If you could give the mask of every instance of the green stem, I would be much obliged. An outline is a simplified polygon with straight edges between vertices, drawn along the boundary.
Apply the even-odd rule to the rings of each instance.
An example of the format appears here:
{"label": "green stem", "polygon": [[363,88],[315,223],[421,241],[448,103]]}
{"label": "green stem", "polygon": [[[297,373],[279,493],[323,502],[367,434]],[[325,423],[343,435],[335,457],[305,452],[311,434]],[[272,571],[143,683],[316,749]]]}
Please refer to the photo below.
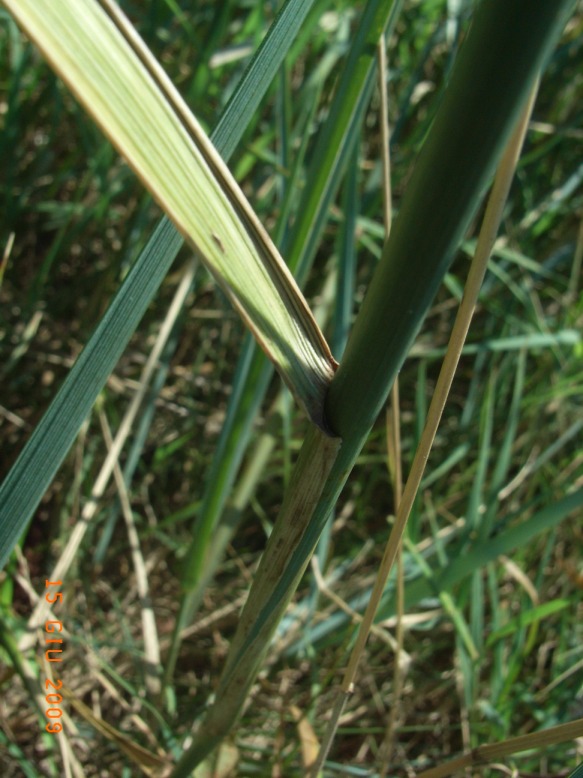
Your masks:
{"label": "green stem", "polygon": [[484,0],[477,10],[472,27],[456,63],[449,86],[419,158],[400,211],[348,343],[345,356],[331,384],[326,405],[328,424],[343,440],[329,467],[319,473],[324,480],[317,488],[311,479],[311,496],[319,495],[293,532],[293,543],[287,543],[283,559],[277,552],[277,544],[286,534],[290,518],[289,506],[305,493],[303,478],[314,476],[306,462],[318,463],[313,457],[323,435],[312,430],[305,439],[290,487],[254,581],[221,680],[216,699],[193,744],[180,761],[171,778],[185,776],[210,752],[235,722],[260,667],[272,635],[308,563],[327,518],[342,489],[451,260],[468,227],[524,103],[573,6],[573,0],[545,0],[533,5],[529,0]]}

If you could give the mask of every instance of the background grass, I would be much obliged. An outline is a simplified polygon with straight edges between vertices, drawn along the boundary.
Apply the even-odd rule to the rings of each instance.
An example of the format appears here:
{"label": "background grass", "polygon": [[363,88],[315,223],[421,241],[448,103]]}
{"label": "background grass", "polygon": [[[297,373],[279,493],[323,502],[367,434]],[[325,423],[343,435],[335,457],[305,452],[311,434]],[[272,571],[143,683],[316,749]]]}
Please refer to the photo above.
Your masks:
{"label": "background grass", "polygon": [[[583,305],[573,263],[582,219],[583,15],[578,11],[543,81],[504,224],[505,243],[493,259],[477,315],[409,530],[405,571],[424,598],[408,606],[419,619],[406,633],[405,648],[411,659],[399,712],[393,775],[404,775],[472,746],[583,717],[582,525],[577,515],[514,549],[512,554],[441,585],[435,583],[476,537],[487,540],[555,505],[583,483],[581,330]],[[2,477],[10,467],[160,216],[133,176],[6,16],[0,11],[2,202],[0,210],[2,246],[15,236],[0,292]],[[175,713],[168,714],[145,697],[140,615],[124,523],[110,523],[117,497],[111,486],[66,583],[61,619],[71,634],[61,672],[69,687],[112,724],[146,747],[171,752],[213,690],[242,601],[307,425],[288,401],[269,412],[280,385],[274,379],[255,423],[254,442],[268,431],[276,445],[228,508],[242,517],[178,656],[174,683]],[[140,535],[163,651],[168,649],[180,595],[181,559],[191,539],[191,516],[197,512],[229,398],[244,329],[202,269],[181,320],[164,385],[142,415],[153,412],[131,487],[131,504]],[[267,227],[283,243],[297,213],[304,174],[335,89],[335,78],[357,21],[359,6],[342,2],[315,5],[283,69],[230,164]],[[302,775],[297,707],[320,734],[345,657],[350,621],[307,577],[287,618],[282,624],[265,673],[234,736],[239,750],[238,775]],[[269,4],[144,2],[122,4],[201,120],[211,128],[274,13]],[[460,32],[443,1],[406,3],[389,46],[393,179],[396,208],[445,83]],[[39,509],[23,545],[23,561],[10,565],[1,590],[5,626],[18,639],[33,605],[23,579],[39,593],[91,489],[106,450],[96,412],[91,417]],[[331,529],[325,572],[328,585],[352,607],[359,607],[372,584],[393,507],[387,471],[384,423],[380,419],[347,486]],[[328,318],[335,294],[330,279],[351,249],[344,216],[356,221],[355,311],[362,298],[382,245],[378,119],[373,96],[346,194],[339,193],[320,243],[306,292]],[[373,638],[330,758],[348,775],[373,772],[392,700],[392,653],[381,639]],[[400,376],[405,473],[412,455],[468,266],[461,250]],[[61,775],[54,741],[42,739],[37,715],[5,652],[2,678],[5,706],[3,774]],[[177,274],[170,274],[99,400],[113,429],[120,421],[174,289]],[[76,717],[79,733],[73,739],[87,775],[121,775],[136,770],[117,748]],[[523,775],[564,775],[578,762],[574,743],[509,761]],[[242,469],[259,461],[251,450]],[[293,189],[288,183],[299,156]],[[385,617],[393,611],[389,590]]]}

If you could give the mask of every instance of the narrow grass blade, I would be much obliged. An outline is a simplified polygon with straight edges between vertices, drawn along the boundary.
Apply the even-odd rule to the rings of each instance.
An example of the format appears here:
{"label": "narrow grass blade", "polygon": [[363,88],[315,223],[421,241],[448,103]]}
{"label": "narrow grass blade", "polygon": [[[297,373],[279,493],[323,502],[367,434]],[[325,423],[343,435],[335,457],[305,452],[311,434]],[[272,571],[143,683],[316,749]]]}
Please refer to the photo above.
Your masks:
{"label": "narrow grass blade", "polygon": [[308,173],[305,189],[305,196],[288,245],[283,246],[284,253],[301,284],[307,272],[327,215],[328,208],[347,164],[356,139],[355,128],[360,127],[360,118],[369,101],[375,81],[376,53],[377,42],[384,30],[388,40],[392,32],[403,7],[403,0],[392,0],[391,4],[383,0],[369,0],[365,8],[352,46],[342,71],[326,125],[320,133],[312,156],[313,162]]}
{"label": "narrow grass blade", "polygon": [[432,769],[426,770],[417,774],[417,778],[444,778],[474,765],[497,761],[510,755],[531,749],[541,749],[551,745],[576,739],[583,735],[583,718],[574,721],[509,739],[500,743],[490,744],[477,747],[471,752]]}
{"label": "narrow grass blade", "polygon": [[39,424],[0,488],[0,567],[4,563],[50,483],[96,399],[170,267],[183,241],[167,221],[160,224],[137,263],[133,266],[124,283]]}
{"label": "narrow grass blade", "polygon": [[[546,333],[533,333],[485,340],[477,343],[468,344],[464,346],[463,355],[479,354],[486,351],[504,352],[526,349],[536,349],[563,346],[570,346],[577,347],[583,341],[583,337],[579,331],[572,329],[563,329],[556,332]],[[410,356],[438,356],[444,353],[443,349],[437,349],[425,350],[413,348]]]}
{"label": "narrow grass blade", "polygon": [[[487,540],[466,548],[462,554],[460,549],[458,553],[452,552],[449,565],[437,577],[436,584],[439,588],[451,591],[453,587],[468,576],[475,570],[493,561],[502,555],[507,555],[519,548],[524,547],[540,534],[553,528],[583,507],[583,489],[579,489],[561,500],[538,511],[534,515],[495,535]],[[434,589],[424,581],[418,580],[412,582],[407,589],[407,603],[412,604],[432,595]],[[382,609],[382,617],[386,618],[393,610],[393,604],[389,602]]]}
{"label": "narrow grass blade", "polygon": [[265,85],[271,82],[285,58],[290,47],[314,3],[314,0],[288,0],[284,4],[241,79],[246,85],[245,91],[240,89],[235,92],[224,111],[213,135],[219,138],[221,147],[227,151],[229,156],[235,149],[241,134],[240,125],[246,128],[257,110],[258,99],[253,99],[252,90],[262,96],[265,90]]}
{"label": "narrow grass blade", "polygon": [[471,660],[475,661],[479,658],[480,654],[473,639],[471,631],[460,609],[456,604],[452,596],[446,592],[440,592],[440,600],[445,612],[449,615],[457,631],[458,638],[463,644]]}
{"label": "narrow grass blade", "polygon": [[[181,271],[181,278],[160,328],[155,342],[140,376],[139,387],[132,400],[116,433],[114,445],[121,450],[132,429],[133,439],[123,469],[123,480],[128,490],[132,481],[134,473],[139,463],[155,411],[155,403],[167,377],[171,355],[175,352],[177,341],[176,333],[178,320],[188,295],[193,288],[196,270],[198,263],[192,257]],[[121,505],[119,499],[110,510],[97,546],[94,551],[93,558],[96,563],[102,563],[114,529]],[[58,576],[51,576],[52,580],[63,578],[62,574]],[[117,438],[123,434],[123,441],[119,443]],[[84,517],[88,523],[91,517]]]}
{"label": "narrow grass blade", "polygon": [[492,438],[494,419],[494,404],[498,388],[494,374],[492,375],[486,389],[480,421],[480,430],[479,447],[476,468],[476,472],[474,476],[466,510],[466,514],[469,532],[478,532],[482,530],[482,506],[485,500],[484,493],[489,461],[492,453]]}
{"label": "narrow grass blade", "polygon": [[[114,476],[125,521],[132,558],[137,589],[141,605],[142,630],[145,660],[144,664],[145,676],[145,683],[148,693],[154,697],[158,695],[161,689],[160,677],[161,673],[159,637],[153,608],[151,602],[150,588],[147,569],[141,548],[139,535],[134,518],[127,489],[119,463],[117,460],[114,466]],[[109,452],[113,446],[113,440],[105,412],[100,412],[100,420],[103,433]]]}
{"label": "narrow grass blade", "polygon": [[341,357],[347,342],[353,315],[354,297],[354,291],[357,263],[357,254],[355,242],[359,201],[359,153],[355,150],[351,158],[344,186],[343,210],[344,220],[339,236],[339,264],[337,282],[336,301],[334,313],[334,328],[332,340],[335,353]]}
{"label": "narrow grass blade", "polygon": [[61,76],[114,143],[181,232],[204,259],[208,267],[310,417],[318,426],[323,426],[323,396],[336,368],[328,347],[294,279],[219,155],[164,73],[116,6],[108,1],[83,0],[6,0],[6,5]]}
{"label": "narrow grass blade", "polygon": [[516,617],[512,619],[503,626],[490,633],[487,642],[487,647],[490,648],[499,641],[507,637],[511,636],[519,630],[531,625],[548,616],[570,607],[572,603],[568,600],[556,599],[521,613]]}

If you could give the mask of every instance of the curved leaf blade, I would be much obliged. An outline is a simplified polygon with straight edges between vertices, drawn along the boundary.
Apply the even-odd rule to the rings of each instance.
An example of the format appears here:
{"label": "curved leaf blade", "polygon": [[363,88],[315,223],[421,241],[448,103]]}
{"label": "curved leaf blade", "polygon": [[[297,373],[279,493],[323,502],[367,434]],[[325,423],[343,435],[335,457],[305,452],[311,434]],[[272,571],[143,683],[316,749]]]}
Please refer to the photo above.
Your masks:
{"label": "curved leaf blade", "polygon": [[218,153],[164,73],[119,10],[112,5],[107,10],[95,0],[6,0],[7,7],[125,158],[189,243],[199,252],[211,272],[314,423],[324,428],[323,400],[337,365],[292,275]]}

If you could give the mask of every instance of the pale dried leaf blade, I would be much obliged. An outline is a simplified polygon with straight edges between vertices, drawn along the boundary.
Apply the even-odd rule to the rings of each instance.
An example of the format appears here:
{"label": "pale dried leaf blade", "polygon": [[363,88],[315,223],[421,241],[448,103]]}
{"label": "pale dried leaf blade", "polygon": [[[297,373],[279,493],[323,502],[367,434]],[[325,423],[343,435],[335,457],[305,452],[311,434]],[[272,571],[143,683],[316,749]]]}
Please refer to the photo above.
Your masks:
{"label": "pale dried leaf blade", "polygon": [[119,28],[121,16],[116,12],[114,20],[96,0],[4,0],[4,4],[43,52],[48,60],[104,131],[189,242],[198,252],[312,420],[323,428],[323,398],[336,366],[327,344],[291,274],[239,188],[193,115],[160,77],[160,68],[155,68],[155,78],[144,63],[144,45],[132,31],[131,44]]}
{"label": "pale dried leaf blade", "polygon": [[119,731],[107,722],[94,714],[72,691],[63,685],[62,687],[63,694],[69,703],[83,719],[93,726],[102,736],[114,743],[141,769],[144,774],[156,778],[166,776],[171,768],[170,760],[153,753],[132,740],[129,736]]}
{"label": "pale dried leaf blade", "polygon": [[291,705],[290,710],[296,724],[301,750],[303,767],[307,770],[314,764],[319,753],[320,743],[311,724],[298,707]]}
{"label": "pale dried leaf blade", "polygon": [[228,743],[222,743],[213,757],[206,760],[193,771],[193,778],[231,778],[236,775],[235,771],[240,759],[238,750],[236,746],[227,742]]}

